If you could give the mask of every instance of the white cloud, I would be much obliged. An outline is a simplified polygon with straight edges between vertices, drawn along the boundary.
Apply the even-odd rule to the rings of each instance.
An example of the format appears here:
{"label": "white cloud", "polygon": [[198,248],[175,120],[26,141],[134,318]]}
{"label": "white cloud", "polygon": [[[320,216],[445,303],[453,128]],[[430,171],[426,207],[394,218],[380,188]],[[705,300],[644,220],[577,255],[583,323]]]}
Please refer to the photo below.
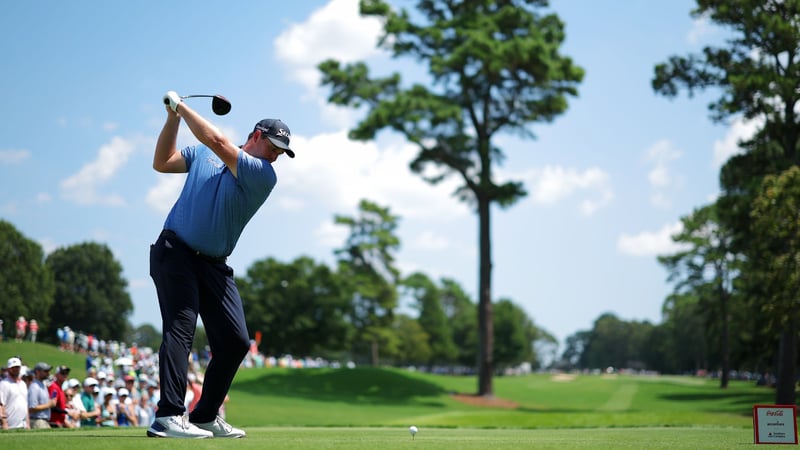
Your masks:
{"label": "white cloud", "polygon": [[707,13],[693,20],[692,27],[687,34],[686,39],[687,42],[692,45],[696,45],[706,40],[709,36],[713,36],[717,30],[715,26],[711,22]]}
{"label": "white cloud", "polygon": [[327,121],[341,127],[345,127],[352,122],[355,111],[343,108],[327,103],[323,90],[320,86],[321,77],[317,65],[327,59],[334,59],[346,63],[363,60],[379,54],[376,45],[383,27],[377,18],[364,18],[359,15],[359,0],[332,0],[323,7],[313,12],[305,22],[291,25],[275,39],[274,45],[277,58],[287,67],[288,79],[301,84],[307,91],[306,100],[316,103],[316,108]]}
{"label": "white cloud", "polygon": [[48,193],[42,193],[44,192],[37,194],[36,198],[36,202],[40,204],[52,202],[52,198],[50,194]]}
{"label": "white cloud", "polygon": [[302,136],[293,135],[293,148],[302,149],[295,160],[284,159],[278,162],[278,188],[291,205],[321,204],[333,210],[345,214],[349,211],[355,212],[360,200],[367,199],[383,206],[390,205],[392,213],[400,216],[404,219],[428,219],[436,221],[450,221],[470,215],[470,209],[451,195],[459,184],[457,178],[450,178],[435,186],[428,183],[410,171],[408,164],[416,154],[416,149],[410,145],[404,144],[378,146],[377,142],[355,142],[348,139],[344,130],[335,133],[323,134],[307,139]]}
{"label": "white cloud", "polygon": [[553,205],[579,193],[585,197],[580,204],[581,213],[588,216],[593,214],[610,203],[614,196],[608,173],[599,168],[593,167],[580,172],[578,169],[547,165],[543,168],[535,168],[516,176],[509,174],[509,178],[521,178],[529,191],[529,197],[536,205]]}
{"label": "white cloud", "polygon": [[148,190],[146,197],[146,203],[155,210],[161,213],[167,213],[171,208],[178,197],[182,188],[186,178],[186,174],[158,174],[158,179],[157,184]]}
{"label": "white cloud", "polygon": [[432,231],[424,231],[415,237],[411,244],[411,246],[417,249],[424,250],[440,251],[447,249],[450,245],[448,238],[440,235]]}
{"label": "white cloud", "polygon": [[660,229],[654,232],[646,231],[633,235],[622,234],[618,239],[617,244],[617,249],[620,253],[631,256],[646,256],[648,257],[676,253],[684,248],[672,240],[672,236],[683,231],[683,225],[681,221],[671,224],[666,224]]}
{"label": "white cloud", "polygon": [[27,150],[0,150],[0,164],[5,164],[9,165],[21,163],[27,159],[31,156],[31,152]]}
{"label": "white cloud", "polygon": [[47,238],[43,238],[38,240],[38,244],[39,243],[43,250],[45,255],[48,255],[60,247],[53,239]]}
{"label": "white cloud", "polygon": [[723,139],[714,140],[713,149],[712,169],[718,170],[729,158],[743,152],[738,144],[753,137],[763,124],[763,119],[758,119],[747,121],[738,116],[732,123],[725,135]]}
{"label": "white cloud", "polygon": [[681,151],[673,147],[672,143],[669,140],[663,139],[654,144],[646,150],[645,158],[645,162],[654,166],[648,174],[648,180],[653,190],[651,197],[651,202],[655,207],[667,208],[672,205],[668,192],[683,185],[683,178],[673,175],[671,166],[672,162],[678,160],[682,155]]}
{"label": "white cloud", "polygon": [[347,237],[348,230],[344,227],[336,224],[332,221],[326,221],[321,224],[315,229],[313,233],[322,246],[332,248],[340,247]]}
{"label": "white cloud", "polygon": [[118,195],[97,189],[111,179],[127,162],[137,146],[132,141],[119,137],[113,137],[110,143],[101,147],[95,160],[83,166],[79,172],[61,181],[61,189],[62,197],[75,203],[89,205],[96,204],[112,206],[120,206],[125,204],[124,199]]}

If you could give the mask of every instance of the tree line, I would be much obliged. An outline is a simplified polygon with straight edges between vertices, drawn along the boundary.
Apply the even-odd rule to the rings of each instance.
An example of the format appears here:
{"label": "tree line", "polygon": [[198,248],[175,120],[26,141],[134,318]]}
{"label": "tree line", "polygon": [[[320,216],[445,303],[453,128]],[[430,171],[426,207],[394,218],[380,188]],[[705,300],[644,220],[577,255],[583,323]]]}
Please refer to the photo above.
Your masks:
{"label": "tree line", "polygon": [[[256,261],[237,279],[251,336],[260,335],[259,350],[270,355],[320,356],[377,365],[411,365],[429,369],[475,373],[478,349],[476,305],[460,284],[451,278],[434,279],[420,271],[402,277],[395,264],[395,255],[401,244],[395,232],[399,219],[387,208],[363,199],[355,216],[336,216],[334,221],[350,230],[345,243],[335,251],[337,265],[330,267],[304,255],[285,263],[269,257]],[[127,320],[134,309],[120,265],[106,245],[90,242],[60,248],[46,256],[38,243],[27,238],[8,222],[0,220],[3,263],[0,281],[7,288],[0,293],[0,318],[38,318],[41,341],[56,343],[56,329],[65,325],[103,339],[122,340],[156,348],[160,345],[160,335],[150,323],[134,327]],[[499,371],[526,363],[535,368],[542,365],[536,348],[556,349],[557,341],[549,332],[537,326],[521,307],[508,298],[496,301],[495,346]],[[196,345],[202,348],[204,340],[201,327]]]}

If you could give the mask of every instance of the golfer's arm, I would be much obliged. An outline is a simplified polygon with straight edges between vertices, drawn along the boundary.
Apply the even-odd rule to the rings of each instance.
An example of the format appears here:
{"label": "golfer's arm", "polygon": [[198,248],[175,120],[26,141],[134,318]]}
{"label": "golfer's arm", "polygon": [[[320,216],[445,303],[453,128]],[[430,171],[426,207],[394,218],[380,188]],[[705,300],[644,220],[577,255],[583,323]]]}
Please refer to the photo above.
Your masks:
{"label": "golfer's arm", "polygon": [[154,154],[153,167],[156,171],[164,173],[181,173],[186,172],[186,164],[182,154],[178,151],[176,146],[178,129],[180,122],[180,116],[168,110],[168,115],[166,121],[158,138]]}
{"label": "golfer's arm", "polygon": [[184,103],[180,103],[178,107],[178,112],[197,139],[211,149],[226,165],[234,176],[237,176],[237,165],[240,148],[234,144],[212,124]]}

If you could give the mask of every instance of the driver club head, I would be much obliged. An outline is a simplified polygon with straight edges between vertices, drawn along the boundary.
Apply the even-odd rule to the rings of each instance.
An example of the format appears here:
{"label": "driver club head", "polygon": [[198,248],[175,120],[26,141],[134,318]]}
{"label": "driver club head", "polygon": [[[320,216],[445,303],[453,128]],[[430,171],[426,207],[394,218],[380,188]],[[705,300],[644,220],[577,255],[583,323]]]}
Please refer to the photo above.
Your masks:
{"label": "driver club head", "polygon": [[220,116],[225,115],[229,113],[232,107],[231,103],[224,96],[218,95],[214,95],[212,99],[212,110],[215,114]]}

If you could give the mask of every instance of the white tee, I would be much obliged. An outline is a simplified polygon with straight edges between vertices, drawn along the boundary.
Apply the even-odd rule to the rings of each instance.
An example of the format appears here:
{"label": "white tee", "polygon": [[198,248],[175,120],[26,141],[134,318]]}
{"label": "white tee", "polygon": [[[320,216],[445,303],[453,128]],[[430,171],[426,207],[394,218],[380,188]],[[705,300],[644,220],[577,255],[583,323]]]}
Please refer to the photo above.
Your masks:
{"label": "white tee", "polygon": [[7,418],[8,429],[25,428],[28,426],[28,389],[26,383],[20,379],[15,381],[5,377],[0,383],[0,402],[4,407],[6,412]]}

